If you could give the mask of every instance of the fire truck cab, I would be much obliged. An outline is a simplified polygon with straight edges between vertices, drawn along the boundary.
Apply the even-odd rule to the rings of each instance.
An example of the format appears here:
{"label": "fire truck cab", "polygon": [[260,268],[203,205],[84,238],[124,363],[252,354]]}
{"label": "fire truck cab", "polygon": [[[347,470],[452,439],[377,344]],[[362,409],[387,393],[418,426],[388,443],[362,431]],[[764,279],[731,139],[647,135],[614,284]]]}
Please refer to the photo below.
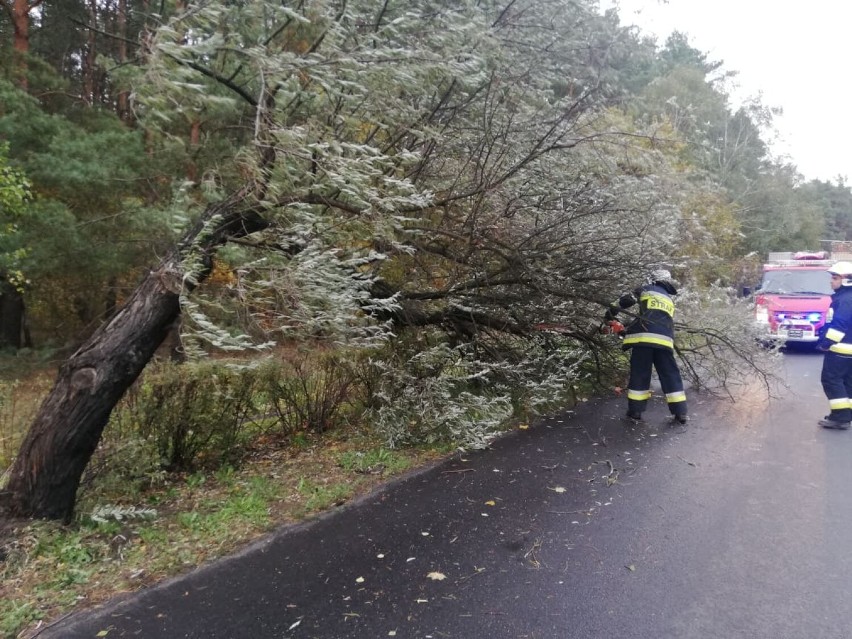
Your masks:
{"label": "fire truck cab", "polygon": [[819,338],[819,332],[826,322],[826,316],[831,300],[830,274],[826,271],[833,263],[842,258],[823,251],[813,252],[779,252],[769,253],[767,261],[763,266],[763,278],[755,293],[755,322],[765,325],[769,340],[799,343],[815,343]]}

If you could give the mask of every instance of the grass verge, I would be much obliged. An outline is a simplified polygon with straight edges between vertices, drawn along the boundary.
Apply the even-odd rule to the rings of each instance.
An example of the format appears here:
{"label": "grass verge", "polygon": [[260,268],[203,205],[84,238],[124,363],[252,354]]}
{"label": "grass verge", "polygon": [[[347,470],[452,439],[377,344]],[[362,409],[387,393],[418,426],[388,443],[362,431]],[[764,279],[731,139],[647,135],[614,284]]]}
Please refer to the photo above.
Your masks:
{"label": "grass verge", "polygon": [[136,591],[236,551],[274,529],[304,520],[365,494],[398,474],[433,462],[451,453],[447,446],[390,451],[364,433],[338,432],[326,436],[308,435],[300,437],[299,446],[270,440],[258,442],[238,469],[225,467],[211,473],[171,474],[145,492],[136,504],[116,504],[85,513],[85,500],[81,501],[81,515],[73,525],[65,526],[50,522],[4,522],[0,550],[0,636],[5,639],[35,637],[43,627],[66,615],[99,604],[116,595]]}

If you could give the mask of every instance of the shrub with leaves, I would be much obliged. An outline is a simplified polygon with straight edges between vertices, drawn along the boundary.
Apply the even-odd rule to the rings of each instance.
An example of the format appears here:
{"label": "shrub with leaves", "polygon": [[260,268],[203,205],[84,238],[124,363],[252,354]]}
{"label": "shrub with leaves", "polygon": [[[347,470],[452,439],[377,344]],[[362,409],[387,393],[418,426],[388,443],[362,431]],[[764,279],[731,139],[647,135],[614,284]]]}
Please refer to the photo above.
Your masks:
{"label": "shrub with leaves", "polygon": [[374,365],[383,370],[382,386],[375,395],[379,405],[369,411],[374,426],[382,435],[390,448],[413,442],[453,441],[463,448],[476,449],[486,447],[512,414],[512,403],[509,395],[501,392],[470,392],[470,388],[487,384],[490,370],[476,367],[462,355],[462,349],[453,349],[443,343],[417,353],[401,366],[394,366],[388,362],[374,361]]}
{"label": "shrub with leaves", "polygon": [[232,460],[237,454],[237,447],[246,428],[247,420],[255,412],[254,397],[258,393],[256,369],[211,362],[179,364],[159,364],[146,374],[144,380],[123,402],[114,419],[121,421],[129,420],[143,437],[154,443],[165,466],[171,470],[188,470],[202,462],[218,465]]}
{"label": "shrub with leaves", "polygon": [[277,417],[279,426],[285,434],[291,434],[301,430],[324,432],[339,426],[349,404],[356,379],[351,367],[346,358],[345,351],[313,352],[300,351],[287,360],[279,363],[266,363],[260,369],[263,390],[268,404]]}
{"label": "shrub with leaves", "polygon": [[783,381],[775,372],[781,367],[777,348],[766,344],[765,335],[754,321],[751,301],[738,297],[733,289],[713,286],[702,290],[683,289],[678,297],[676,321],[676,345],[681,362],[681,370],[685,379],[692,387],[732,397],[734,388],[746,385],[758,378],[768,393]]}

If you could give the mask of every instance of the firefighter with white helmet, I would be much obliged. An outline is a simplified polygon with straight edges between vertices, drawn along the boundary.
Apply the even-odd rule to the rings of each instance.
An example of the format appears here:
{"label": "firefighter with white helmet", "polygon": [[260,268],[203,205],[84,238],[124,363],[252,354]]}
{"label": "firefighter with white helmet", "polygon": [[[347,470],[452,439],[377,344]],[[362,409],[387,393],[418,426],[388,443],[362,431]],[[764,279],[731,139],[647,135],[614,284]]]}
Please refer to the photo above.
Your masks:
{"label": "firefighter with white helmet", "polygon": [[852,424],[852,262],[840,261],[831,266],[828,270],[831,275],[831,286],[834,291],[823,332],[817,345],[818,349],[825,352],[821,376],[821,384],[830,404],[830,414],[818,422],[820,426],[831,429],[848,430]]}
{"label": "firefighter with white helmet", "polygon": [[627,417],[635,422],[640,421],[651,395],[650,386],[653,367],[657,371],[670,413],[676,422],[683,424],[687,422],[687,406],[683,383],[674,355],[674,317],[675,308],[673,297],[677,295],[676,283],[667,269],[656,269],[650,275],[648,283],[635,289],[632,294],[625,294],[608,309],[604,319],[612,329],[618,323],[615,318],[619,312],[638,304],[638,313],[624,331],[623,348],[631,350],[629,379],[627,393],[628,404]]}

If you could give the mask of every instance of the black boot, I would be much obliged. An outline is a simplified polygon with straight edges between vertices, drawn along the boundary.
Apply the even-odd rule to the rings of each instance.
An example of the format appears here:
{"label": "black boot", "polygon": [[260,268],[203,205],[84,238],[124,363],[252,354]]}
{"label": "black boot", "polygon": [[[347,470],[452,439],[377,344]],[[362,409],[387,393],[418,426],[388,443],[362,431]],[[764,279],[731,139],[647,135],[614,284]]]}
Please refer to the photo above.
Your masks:
{"label": "black boot", "polygon": [[821,427],[829,429],[848,430],[852,424],[852,423],[848,422],[841,422],[826,417],[826,418],[818,421],[818,423]]}

